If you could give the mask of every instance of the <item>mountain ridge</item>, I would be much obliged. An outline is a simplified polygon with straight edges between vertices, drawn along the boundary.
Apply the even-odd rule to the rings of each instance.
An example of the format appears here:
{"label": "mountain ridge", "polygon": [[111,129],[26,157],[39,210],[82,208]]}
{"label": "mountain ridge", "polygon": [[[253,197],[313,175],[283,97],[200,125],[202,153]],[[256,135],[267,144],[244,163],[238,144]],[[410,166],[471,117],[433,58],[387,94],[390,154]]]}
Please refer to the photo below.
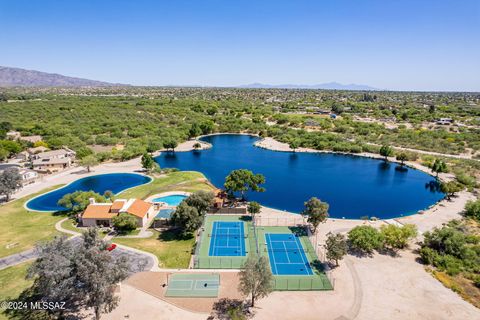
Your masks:
{"label": "mountain ridge", "polygon": [[101,81],[67,76],[55,73],[50,73],[33,70],[29,70],[20,68],[0,66],[0,87],[101,87],[124,86],[128,86],[128,85],[116,83],[112,83]]}

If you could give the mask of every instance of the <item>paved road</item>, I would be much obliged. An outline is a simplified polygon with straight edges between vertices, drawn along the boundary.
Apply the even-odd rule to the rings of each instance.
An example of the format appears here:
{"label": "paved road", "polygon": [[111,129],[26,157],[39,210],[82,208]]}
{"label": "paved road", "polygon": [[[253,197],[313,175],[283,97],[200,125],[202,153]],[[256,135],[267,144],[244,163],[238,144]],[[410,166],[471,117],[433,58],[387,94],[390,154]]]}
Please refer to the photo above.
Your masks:
{"label": "paved road", "polygon": [[4,269],[10,266],[16,265],[26,261],[34,259],[38,257],[37,253],[32,249],[30,249],[17,254],[15,254],[2,258],[0,258],[0,270]]}

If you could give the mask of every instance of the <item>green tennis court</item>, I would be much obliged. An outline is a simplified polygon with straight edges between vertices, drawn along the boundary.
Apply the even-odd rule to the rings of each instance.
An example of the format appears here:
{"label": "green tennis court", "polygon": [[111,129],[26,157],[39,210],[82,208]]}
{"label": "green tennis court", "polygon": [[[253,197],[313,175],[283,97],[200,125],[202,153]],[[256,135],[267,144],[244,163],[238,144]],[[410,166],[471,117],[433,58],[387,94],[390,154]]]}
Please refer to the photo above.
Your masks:
{"label": "green tennis court", "polygon": [[169,276],[168,285],[165,297],[218,297],[218,292],[220,284],[220,274],[199,274],[177,273]]}

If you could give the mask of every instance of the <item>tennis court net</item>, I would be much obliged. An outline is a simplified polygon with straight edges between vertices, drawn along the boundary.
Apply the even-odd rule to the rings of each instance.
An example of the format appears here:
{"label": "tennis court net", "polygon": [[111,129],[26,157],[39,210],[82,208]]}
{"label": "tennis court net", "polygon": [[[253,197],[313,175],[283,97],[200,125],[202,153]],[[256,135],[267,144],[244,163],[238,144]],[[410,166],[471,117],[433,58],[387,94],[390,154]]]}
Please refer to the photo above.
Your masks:
{"label": "tennis court net", "polygon": [[307,253],[311,251],[309,249],[291,248],[264,248],[264,252],[302,252]]}
{"label": "tennis court net", "polygon": [[208,237],[211,238],[219,237],[230,238],[248,238],[248,234],[222,234],[216,233],[214,234],[208,234]]}

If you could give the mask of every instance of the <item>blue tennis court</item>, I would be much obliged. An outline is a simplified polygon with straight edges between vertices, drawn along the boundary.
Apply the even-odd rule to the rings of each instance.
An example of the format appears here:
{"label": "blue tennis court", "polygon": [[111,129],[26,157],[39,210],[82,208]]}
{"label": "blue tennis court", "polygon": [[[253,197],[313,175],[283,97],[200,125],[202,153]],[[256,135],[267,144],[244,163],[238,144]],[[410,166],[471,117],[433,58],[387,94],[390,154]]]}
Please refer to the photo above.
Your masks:
{"label": "blue tennis court", "polygon": [[309,262],[299,238],[292,234],[283,234],[265,233],[266,243],[266,249],[268,252],[271,267],[273,275],[312,275],[313,273]]}
{"label": "blue tennis court", "polygon": [[238,222],[214,221],[212,228],[212,233],[208,235],[210,236],[209,256],[245,256],[246,254],[245,246],[244,223],[237,221]]}

